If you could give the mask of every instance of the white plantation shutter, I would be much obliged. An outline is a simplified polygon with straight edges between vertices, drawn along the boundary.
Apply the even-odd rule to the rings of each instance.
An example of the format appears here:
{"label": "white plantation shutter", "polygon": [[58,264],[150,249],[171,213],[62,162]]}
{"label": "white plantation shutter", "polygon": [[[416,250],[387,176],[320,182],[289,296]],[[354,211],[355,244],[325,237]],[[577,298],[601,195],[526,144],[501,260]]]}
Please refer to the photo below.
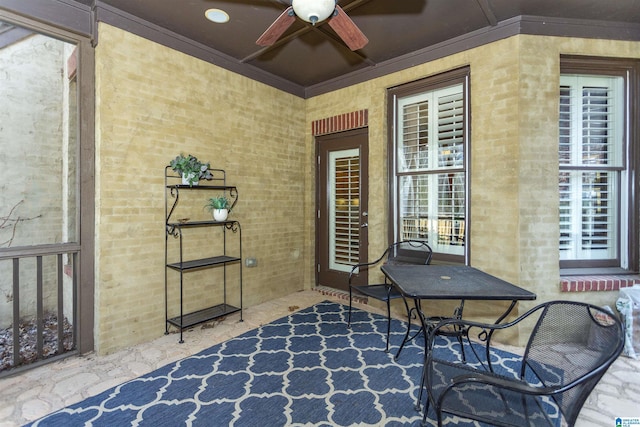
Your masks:
{"label": "white plantation shutter", "polygon": [[613,260],[619,256],[619,226],[621,219],[621,180],[624,173],[623,155],[624,139],[623,78],[574,75],[562,75],[560,83],[559,150],[560,173],[559,180],[560,207],[559,212],[560,234],[559,246],[561,260]]}
{"label": "white plantation shutter", "polygon": [[329,156],[330,168],[330,185],[331,191],[329,215],[329,265],[331,269],[350,272],[353,265],[359,263],[359,243],[360,221],[359,215],[360,185],[360,158],[358,149],[351,149],[331,152]]}
{"label": "white plantation shutter", "polygon": [[428,147],[429,133],[429,102],[426,100],[417,100],[417,102],[404,105],[401,111],[402,116],[400,129],[403,137],[399,139],[400,155],[399,159],[401,164],[400,170],[420,170],[428,167],[429,159]]}
{"label": "white plantation shutter", "polygon": [[461,168],[463,165],[464,110],[462,92],[462,87],[460,86],[453,92],[445,91],[438,99],[438,121],[437,125],[438,139],[438,167],[448,168],[455,167]]}
{"label": "white plantation shutter", "polygon": [[463,255],[466,229],[465,224],[465,204],[466,196],[464,162],[465,148],[464,140],[465,116],[463,84],[453,86],[403,98],[398,101],[397,168],[397,193],[399,197],[400,238],[424,240],[431,245],[434,251],[448,254]]}

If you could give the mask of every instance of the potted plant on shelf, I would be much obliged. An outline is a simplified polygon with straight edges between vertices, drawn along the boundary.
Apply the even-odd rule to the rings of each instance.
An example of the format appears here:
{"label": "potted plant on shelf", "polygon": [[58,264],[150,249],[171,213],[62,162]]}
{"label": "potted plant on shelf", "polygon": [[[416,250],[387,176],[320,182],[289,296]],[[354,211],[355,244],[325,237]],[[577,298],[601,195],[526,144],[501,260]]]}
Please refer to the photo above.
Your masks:
{"label": "potted plant on shelf", "polygon": [[211,164],[201,162],[194,156],[190,154],[186,156],[182,153],[174,159],[170,161],[169,166],[182,177],[182,183],[191,186],[198,184],[199,180],[204,179],[211,180],[213,177],[209,169]]}
{"label": "potted plant on shelf", "polygon": [[215,221],[225,221],[227,218],[229,212],[230,204],[229,200],[225,195],[210,198],[208,202],[205,206],[212,214]]}

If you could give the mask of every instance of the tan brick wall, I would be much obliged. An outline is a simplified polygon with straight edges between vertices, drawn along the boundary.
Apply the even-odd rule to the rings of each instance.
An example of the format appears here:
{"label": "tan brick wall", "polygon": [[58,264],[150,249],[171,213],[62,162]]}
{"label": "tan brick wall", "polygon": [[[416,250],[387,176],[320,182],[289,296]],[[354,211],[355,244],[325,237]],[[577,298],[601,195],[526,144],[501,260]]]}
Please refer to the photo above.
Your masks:
{"label": "tan brick wall", "polygon": [[[244,270],[246,306],[314,285],[315,205],[315,147],[310,127],[314,121],[358,110],[369,110],[369,254],[379,254],[387,242],[387,165],[386,88],[466,65],[471,66],[471,264],[538,293],[539,301],[555,298],[578,298],[611,306],[618,294],[613,292],[574,295],[560,294],[557,246],[557,88],[560,54],[640,57],[640,43],[529,36],[513,37],[305,101],[101,23],[97,53],[97,265],[96,284],[97,344],[102,353],[154,337],[164,332],[163,279],[163,166],[179,152],[191,153],[228,171],[229,182],[238,185],[241,200],[232,215],[242,221],[244,255],[258,258],[259,267]],[[469,304],[469,313],[489,317],[505,304]],[[187,304],[194,306],[208,294],[193,292]],[[143,171],[130,179],[129,170]],[[194,281],[207,280],[196,275]]]}
{"label": "tan brick wall", "polygon": [[[369,201],[369,252],[372,256],[382,251],[387,239],[386,88],[467,65],[471,67],[471,222],[470,237],[472,265],[536,292],[539,300],[578,298],[602,305],[613,305],[618,292],[572,294],[560,293],[557,240],[558,233],[557,156],[559,54],[595,55],[640,58],[640,43],[531,36],[517,36],[414,67],[410,69],[310,99],[307,103],[307,123],[346,111],[369,109],[370,176]],[[467,314],[488,318],[506,305],[493,303],[467,303]],[[309,154],[314,150],[312,137],[306,135]],[[520,309],[526,308],[536,303],[525,303]]]}
{"label": "tan brick wall", "polygon": [[[244,303],[249,306],[302,289],[305,284],[302,255],[305,251],[305,190],[304,101],[298,98],[104,24],[100,24],[100,39],[96,51],[97,154],[96,191],[97,198],[96,339],[98,352],[105,353],[159,336],[164,332],[164,168],[179,152],[190,153],[218,168],[227,170],[228,184],[238,186],[240,200],[231,215],[242,223],[244,255],[258,258],[258,268],[244,268]],[[208,285],[220,270],[189,274],[185,306],[189,309],[216,302],[219,287]],[[208,216],[203,207],[208,196],[199,194],[193,204],[192,220]],[[205,238],[207,230],[200,229],[201,239],[193,238],[194,248],[210,245]],[[211,244],[217,244],[220,230],[215,229]]]}

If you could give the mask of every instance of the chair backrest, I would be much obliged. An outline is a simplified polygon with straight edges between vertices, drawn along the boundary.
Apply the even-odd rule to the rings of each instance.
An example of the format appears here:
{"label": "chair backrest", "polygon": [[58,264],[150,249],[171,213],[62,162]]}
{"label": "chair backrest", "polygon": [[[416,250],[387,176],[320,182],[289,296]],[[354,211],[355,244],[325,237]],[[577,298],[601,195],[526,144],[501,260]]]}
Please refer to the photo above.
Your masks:
{"label": "chair backrest", "polygon": [[615,316],[600,308],[586,303],[566,301],[552,301],[541,305],[531,311],[539,311],[539,316],[530,337],[524,354],[521,377],[532,383],[538,380],[546,387],[559,387],[558,393],[551,396],[562,412],[568,424],[573,425],[585,401],[597,383],[622,350],[624,342],[623,328],[620,322]]}
{"label": "chair backrest", "polygon": [[433,253],[431,248],[425,241],[411,240],[404,240],[390,245],[387,250],[387,258],[386,263],[391,264],[409,264],[426,265],[430,263]]}

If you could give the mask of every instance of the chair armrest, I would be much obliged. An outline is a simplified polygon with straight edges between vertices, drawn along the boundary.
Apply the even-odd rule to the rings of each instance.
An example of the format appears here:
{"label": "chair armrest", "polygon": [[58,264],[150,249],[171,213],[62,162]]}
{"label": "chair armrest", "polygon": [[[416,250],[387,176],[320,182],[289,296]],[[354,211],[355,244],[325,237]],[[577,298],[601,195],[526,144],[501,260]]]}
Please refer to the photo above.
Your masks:
{"label": "chair armrest", "polygon": [[387,255],[390,249],[388,247],[381,256],[377,259],[373,261],[365,263],[360,263],[353,266],[349,274],[348,278],[348,282],[351,287],[352,278],[356,271],[357,270],[363,267],[367,267],[375,265],[381,262]]}
{"label": "chair armrest", "polygon": [[[432,348],[438,329],[450,326],[455,326],[469,330],[475,327],[483,332],[480,333],[490,336],[490,332],[496,330],[507,329],[516,325],[528,317],[536,312],[544,309],[544,305],[540,305],[529,310],[515,319],[509,322],[496,324],[494,323],[485,323],[462,319],[446,319],[440,322],[433,328],[429,334],[427,344],[427,348]],[[486,345],[490,345],[488,341]]]}
{"label": "chair armrest", "polygon": [[[517,323],[516,321],[502,324],[484,323],[461,319],[450,318],[446,318],[435,325],[430,331],[427,340],[427,348],[432,349],[434,343],[436,338],[439,334],[439,331],[452,327],[462,330],[469,331],[476,328],[480,331],[478,335],[485,335],[485,337],[490,336],[490,331],[509,328]],[[485,345],[489,345],[488,341]],[[486,341],[486,338],[481,340]]]}
{"label": "chair armrest", "polygon": [[484,348],[483,353],[486,355],[481,359],[473,346],[472,351],[476,358],[487,371],[493,372],[492,361],[490,357],[490,353],[492,346],[492,339],[495,331],[510,328],[517,324],[534,311],[530,311],[510,322],[504,323],[485,323],[462,319],[448,318],[441,321],[431,328],[428,335],[425,347],[427,352],[426,363],[429,364],[433,356],[433,352],[436,339],[439,335],[447,335],[447,329],[460,331],[468,342],[471,344],[471,339],[475,336],[481,343]]}

